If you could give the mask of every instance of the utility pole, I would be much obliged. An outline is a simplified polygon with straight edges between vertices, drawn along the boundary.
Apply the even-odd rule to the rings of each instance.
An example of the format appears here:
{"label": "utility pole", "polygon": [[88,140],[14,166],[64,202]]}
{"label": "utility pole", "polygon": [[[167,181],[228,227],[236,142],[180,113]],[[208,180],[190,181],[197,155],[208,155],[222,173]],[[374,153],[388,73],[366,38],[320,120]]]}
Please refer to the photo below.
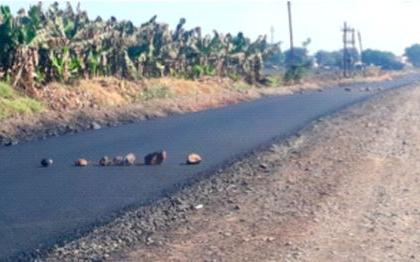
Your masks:
{"label": "utility pole", "polygon": [[343,49],[342,60],[342,64],[343,76],[346,77],[347,77],[347,61],[348,57],[347,42],[348,44],[347,37],[347,24],[348,23],[344,22],[343,33]]}
{"label": "utility pole", "polygon": [[349,45],[350,45],[352,49],[351,50],[353,53],[355,50],[355,29],[348,27],[347,23],[345,22],[344,21],[343,36],[343,59],[342,63],[343,69],[343,76],[347,78],[351,76],[353,63],[354,63],[352,55],[350,55]]}
{"label": "utility pole", "polygon": [[363,59],[362,55],[364,50],[363,51],[362,38],[360,31],[358,31],[358,37],[359,49],[361,56],[361,61],[363,64]]}
{"label": "utility pole", "polygon": [[360,55],[361,68],[361,72],[364,76],[365,75],[365,71],[366,69],[365,65],[363,61],[363,50],[364,52],[362,41],[362,36],[359,30],[358,33],[358,39]]}
{"label": "utility pole", "polygon": [[291,2],[289,1],[287,2],[288,8],[288,12],[289,24],[290,42],[290,53],[291,58],[290,60],[292,68],[294,65],[295,60],[294,53],[294,45],[293,32],[292,19],[291,6]]}
{"label": "utility pole", "polygon": [[274,36],[275,30],[274,26],[271,26],[270,30],[271,38],[271,43],[273,46],[274,42]]}

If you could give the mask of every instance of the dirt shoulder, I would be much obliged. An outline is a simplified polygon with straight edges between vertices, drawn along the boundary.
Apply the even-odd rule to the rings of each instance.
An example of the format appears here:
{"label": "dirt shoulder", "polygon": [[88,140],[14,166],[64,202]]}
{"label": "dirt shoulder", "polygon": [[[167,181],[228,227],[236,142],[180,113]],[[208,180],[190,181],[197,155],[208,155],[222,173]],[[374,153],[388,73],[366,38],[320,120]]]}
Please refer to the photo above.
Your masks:
{"label": "dirt shoulder", "polygon": [[[241,184],[231,183],[229,187],[196,204],[203,203],[203,208],[194,212],[185,224],[153,236],[158,241],[154,244],[137,246],[123,258],[127,261],[415,261],[420,259],[420,175],[419,171],[420,143],[420,87],[396,91],[358,107],[353,108],[338,116],[330,118],[315,125],[312,130],[291,142],[291,147],[274,146],[271,152],[265,152],[252,161],[246,161],[229,170],[242,179]],[[264,171],[257,163],[264,163]]]}
{"label": "dirt shoulder", "polygon": [[153,205],[128,212],[107,225],[96,229],[88,235],[51,250],[43,259],[50,261],[70,261],[88,259],[123,261],[414,261],[419,259],[420,241],[420,183],[419,179],[420,131],[420,87],[411,87],[386,92],[371,100],[319,121],[295,137],[283,142],[275,144],[268,150],[252,154],[248,157],[180,192]]}
{"label": "dirt shoulder", "polygon": [[[285,86],[253,86],[241,81],[234,81],[230,79],[205,77],[196,81],[173,78],[146,79],[139,81],[125,81],[110,77],[86,80],[82,80],[72,85],[64,85],[57,83],[52,83],[28,97],[21,95],[17,98],[3,97],[0,88],[0,145],[12,145],[19,142],[93,129],[111,126],[115,126],[148,119],[209,109],[272,95],[284,95],[307,90],[314,90],[339,85],[353,84],[360,82],[374,82],[391,80],[402,73],[390,72],[368,77],[343,80],[337,79],[311,79],[301,85]],[[6,102],[6,108],[1,107]],[[36,105],[36,110],[32,109]]]}

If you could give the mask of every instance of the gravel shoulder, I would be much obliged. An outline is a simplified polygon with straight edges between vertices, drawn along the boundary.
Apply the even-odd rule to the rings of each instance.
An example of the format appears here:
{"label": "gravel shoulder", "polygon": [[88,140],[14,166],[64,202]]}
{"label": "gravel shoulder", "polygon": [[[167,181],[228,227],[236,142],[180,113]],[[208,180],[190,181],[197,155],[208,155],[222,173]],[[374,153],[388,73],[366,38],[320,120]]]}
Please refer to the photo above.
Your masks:
{"label": "gravel shoulder", "polygon": [[128,212],[109,224],[95,230],[88,235],[52,250],[39,258],[48,261],[101,260],[126,261],[417,261],[420,257],[420,175],[419,171],[420,139],[420,86],[388,91],[362,104],[347,109],[343,112],[318,121],[295,137],[272,145],[269,149],[255,153],[184,190],[151,206]]}
{"label": "gravel shoulder", "polygon": [[247,162],[235,168],[236,175],[244,177],[240,184],[232,184],[217,197],[204,204],[204,208],[195,212],[186,224],[168,231],[157,237],[163,239],[160,245],[138,246],[124,258],[129,261],[327,261],[415,261],[420,259],[420,175],[419,171],[420,129],[420,102],[420,87],[396,91],[358,107],[350,109],[344,113],[321,122],[292,142],[290,147],[275,146],[272,151],[261,154],[258,158],[271,171],[267,173],[255,168],[255,164]]}

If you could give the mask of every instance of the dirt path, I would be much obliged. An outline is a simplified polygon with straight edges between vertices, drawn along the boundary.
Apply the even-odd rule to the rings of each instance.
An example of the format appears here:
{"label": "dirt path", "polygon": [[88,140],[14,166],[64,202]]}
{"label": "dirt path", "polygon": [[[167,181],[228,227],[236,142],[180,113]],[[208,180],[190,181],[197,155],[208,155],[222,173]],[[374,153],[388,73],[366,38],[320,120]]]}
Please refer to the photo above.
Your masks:
{"label": "dirt path", "polygon": [[252,161],[243,161],[231,168],[230,172],[243,178],[220,190],[215,189],[211,198],[203,198],[204,208],[192,211],[187,222],[151,236],[148,243],[136,246],[129,252],[113,259],[133,261],[420,261],[420,87],[398,90],[318,123],[310,130],[304,131],[301,136],[282,145],[274,145],[271,150],[263,153]]}

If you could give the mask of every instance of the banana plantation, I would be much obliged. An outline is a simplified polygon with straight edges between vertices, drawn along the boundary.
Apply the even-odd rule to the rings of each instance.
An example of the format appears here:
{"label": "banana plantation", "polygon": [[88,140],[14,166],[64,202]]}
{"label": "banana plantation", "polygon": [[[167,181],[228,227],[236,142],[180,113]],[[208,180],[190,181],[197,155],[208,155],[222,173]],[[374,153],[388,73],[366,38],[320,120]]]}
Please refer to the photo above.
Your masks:
{"label": "banana plantation", "polygon": [[156,22],[156,15],[140,26],[135,26],[131,21],[119,21],[114,17],[104,21],[101,17],[91,20],[86,12],[81,10],[79,5],[75,9],[69,4],[62,9],[57,2],[45,9],[40,2],[26,11],[22,9],[14,16],[8,6],[0,6],[0,78],[11,83],[14,87],[29,92],[51,81],[69,82],[81,78],[91,78],[99,76],[112,76],[132,80],[144,78],[167,76],[195,78],[205,75],[214,75],[227,77],[242,78],[250,82],[257,82],[261,80],[260,72],[263,66],[263,60],[272,52],[264,36],[252,41],[240,33],[234,36],[230,34],[224,35],[214,31],[212,35],[203,35],[199,26],[189,30],[184,29],[185,19],[181,18],[176,28],[172,29],[166,24]]}

